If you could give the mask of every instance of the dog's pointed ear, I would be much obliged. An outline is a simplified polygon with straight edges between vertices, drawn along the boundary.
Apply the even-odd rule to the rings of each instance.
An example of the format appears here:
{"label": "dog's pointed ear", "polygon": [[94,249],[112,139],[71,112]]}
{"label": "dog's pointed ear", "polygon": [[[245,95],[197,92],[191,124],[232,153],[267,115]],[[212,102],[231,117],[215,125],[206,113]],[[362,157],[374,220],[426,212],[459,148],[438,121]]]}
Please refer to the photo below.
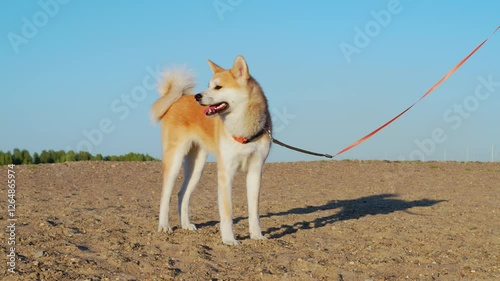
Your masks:
{"label": "dog's pointed ear", "polygon": [[214,74],[216,74],[216,73],[224,71],[224,69],[216,64],[210,60],[208,60],[208,63]]}
{"label": "dog's pointed ear", "polygon": [[243,56],[237,56],[231,69],[231,73],[232,73],[234,77],[238,79],[241,78],[245,80],[248,80],[250,76],[249,73],[247,64]]}

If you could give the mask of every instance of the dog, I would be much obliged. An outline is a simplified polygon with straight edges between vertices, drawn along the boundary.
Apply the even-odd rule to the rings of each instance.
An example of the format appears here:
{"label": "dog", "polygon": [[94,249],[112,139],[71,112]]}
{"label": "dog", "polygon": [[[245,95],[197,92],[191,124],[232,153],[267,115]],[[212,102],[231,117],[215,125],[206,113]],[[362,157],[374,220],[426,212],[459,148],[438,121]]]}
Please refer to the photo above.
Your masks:
{"label": "dog", "polygon": [[191,195],[199,181],[208,153],[214,154],[217,160],[218,180],[218,201],[222,242],[227,245],[236,245],[241,243],[235,239],[232,227],[232,185],[235,174],[239,170],[246,172],[246,178],[250,239],[267,239],[261,232],[258,213],[262,170],[270,149],[272,124],[267,100],[260,85],[250,74],[246,61],[242,56],[237,56],[231,69],[225,69],[208,60],[209,65],[213,73],[207,89],[195,95],[193,93],[195,85],[193,76],[187,71],[177,70],[166,72],[163,85],[159,87],[160,97],[152,106],[152,118],[161,122],[161,128],[163,163],[163,183],[159,217],[159,231],[172,232],[169,222],[169,206],[173,187],[182,163],[184,167],[184,180],[178,194],[178,210],[182,229],[196,230],[196,226],[189,221],[189,204]]}

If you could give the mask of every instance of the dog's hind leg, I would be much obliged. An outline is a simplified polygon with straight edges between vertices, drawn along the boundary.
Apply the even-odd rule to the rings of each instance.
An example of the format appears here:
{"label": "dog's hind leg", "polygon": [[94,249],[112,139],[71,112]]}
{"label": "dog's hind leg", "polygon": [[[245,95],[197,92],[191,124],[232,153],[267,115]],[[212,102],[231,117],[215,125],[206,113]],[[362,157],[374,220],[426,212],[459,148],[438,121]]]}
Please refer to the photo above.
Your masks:
{"label": "dog's hind leg", "polygon": [[181,224],[182,229],[196,230],[196,226],[190,223],[189,208],[189,204],[192,193],[195,189],[201,177],[207,156],[207,152],[197,145],[194,145],[187,154],[184,158],[184,180],[181,188],[178,194],[178,210],[180,218]]}
{"label": "dog's hind leg", "polygon": [[182,160],[185,154],[185,147],[175,146],[167,144],[168,147],[164,150],[163,155],[163,184],[161,200],[160,204],[159,223],[158,231],[161,232],[163,231],[168,232],[172,230],[169,223],[169,212],[170,200],[173,188],[179,171],[182,163]]}

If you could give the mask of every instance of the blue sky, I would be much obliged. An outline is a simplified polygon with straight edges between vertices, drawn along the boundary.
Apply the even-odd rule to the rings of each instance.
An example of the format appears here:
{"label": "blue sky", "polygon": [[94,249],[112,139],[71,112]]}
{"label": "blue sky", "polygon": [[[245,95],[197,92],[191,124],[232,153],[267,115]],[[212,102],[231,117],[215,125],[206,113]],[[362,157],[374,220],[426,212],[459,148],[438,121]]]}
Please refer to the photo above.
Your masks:
{"label": "blue sky", "polygon": [[[258,1],[236,0],[194,1],[44,1],[1,1],[0,6],[0,88],[2,111],[0,118],[0,150],[10,150],[17,147],[39,152],[43,149],[82,149],[104,154],[120,154],[134,151],[160,157],[160,127],[151,123],[148,110],[158,96],[154,80],[159,70],[171,65],[186,65],[196,72],[199,91],[205,87],[211,75],[206,62],[208,58],[224,67],[230,67],[236,55],[245,55],[252,75],[262,84],[268,98],[275,125],[275,137],[285,142],[308,149],[333,154],[387,121],[415,101],[500,24],[500,1],[387,1]],[[469,149],[469,160],[489,161],[492,144],[495,160],[500,162],[500,131],[497,126],[500,115],[500,33],[490,39],[470,60],[439,88],[404,116],[368,141],[342,155],[338,159],[385,159],[466,160]],[[321,160],[274,146],[269,161]]]}

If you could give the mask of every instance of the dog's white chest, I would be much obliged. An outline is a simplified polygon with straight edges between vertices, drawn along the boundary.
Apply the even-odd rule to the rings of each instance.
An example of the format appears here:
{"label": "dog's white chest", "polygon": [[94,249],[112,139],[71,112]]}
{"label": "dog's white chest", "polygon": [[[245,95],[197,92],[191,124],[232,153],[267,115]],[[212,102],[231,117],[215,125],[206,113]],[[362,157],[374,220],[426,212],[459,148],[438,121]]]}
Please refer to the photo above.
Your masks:
{"label": "dog's white chest", "polygon": [[253,142],[242,144],[233,140],[234,139],[223,138],[220,144],[221,145],[220,150],[221,155],[226,163],[231,166],[236,166],[242,170],[246,170],[249,161],[262,161],[266,159],[269,152],[270,147],[269,143],[265,142]]}

